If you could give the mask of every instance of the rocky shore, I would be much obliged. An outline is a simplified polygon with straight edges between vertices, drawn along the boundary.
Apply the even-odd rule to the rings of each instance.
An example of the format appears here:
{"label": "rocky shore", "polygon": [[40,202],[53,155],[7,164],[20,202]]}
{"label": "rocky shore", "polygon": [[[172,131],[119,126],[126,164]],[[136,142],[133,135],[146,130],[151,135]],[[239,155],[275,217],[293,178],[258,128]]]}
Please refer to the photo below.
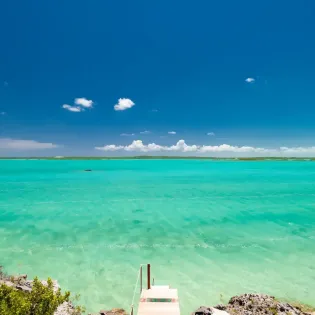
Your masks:
{"label": "rocky shore", "polygon": [[[278,301],[275,297],[262,294],[244,294],[242,295],[232,297],[226,305],[220,304],[212,307],[202,306],[191,314],[193,315],[315,315],[315,308]],[[11,276],[7,276],[2,273],[0,267],[0,286],[3,284],[9,287],[26,292],[31,292],[34,280],[28,280],[27,275]],[[58,306],[53,315],[79,315],[78,311],[71,302],[65,302]],[[89,315],[127,315],[127,311],[117,308],[116,309],[104,310]],[[53,280],[53,290],[56,294],[60,287],[57,281]],[[47,281],[39,281],[45,286],[47,286]]]}
{"label": "rocky shore", "polygon": [[305,306],[301,305],[294,305],[287,303],[278,301],[275,297],[267,295],[261,294],[243,294],[245,295],[236,296],[231,298],[227,305],[223,305],[221,304],[213,307],[209,307],[201,306],[199,309],[192,313],[192,315],[260,315],[315,315],[315,310],[310,307]]}
{"label": "rocky shore", "polygon": [[[231,298],[227,305],[220,304],[213,307],[208,307],[202,306],[190,315],[315,315],[315,308],[310,307],[303,305],[290,304],[285,302],[278,301],[275,297],[262,294],[242,294],[244,295],[235,296]],[[124,309],[113,309],[108,311],[101,311],[94,315],[129,315]]]}

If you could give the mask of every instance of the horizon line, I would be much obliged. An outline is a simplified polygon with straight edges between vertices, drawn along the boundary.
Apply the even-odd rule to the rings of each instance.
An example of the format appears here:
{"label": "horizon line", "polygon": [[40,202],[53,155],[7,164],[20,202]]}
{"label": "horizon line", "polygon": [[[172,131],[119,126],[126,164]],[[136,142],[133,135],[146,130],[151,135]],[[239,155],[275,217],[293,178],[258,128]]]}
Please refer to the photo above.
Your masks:
{"label": "horizon line", "polygon": [[120,159],[118,160],[143,159],[194,159],[199,160],[197,159],[212,160],[300,160],[315,161],[315,157],[293,157],[295,156],[289,157],[274,156],[248,157],[220,157],[198,156],[173,156],[141,155],[137,155],[133,156],[11,156],[7,157],[3,156],[0,156],[0,160],[36,160],[67,160],[84,159],[107,160],[115,160]]}

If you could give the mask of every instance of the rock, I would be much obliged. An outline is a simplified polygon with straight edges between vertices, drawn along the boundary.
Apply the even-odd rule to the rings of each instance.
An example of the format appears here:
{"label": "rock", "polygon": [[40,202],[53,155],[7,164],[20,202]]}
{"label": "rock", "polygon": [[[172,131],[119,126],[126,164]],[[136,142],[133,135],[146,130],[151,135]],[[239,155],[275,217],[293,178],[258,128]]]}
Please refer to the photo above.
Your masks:
{"label": "rock", "polygon": [[[32,289],[33,285],[33,280],[27,280],[23,282],[23,286],[27,287],[31,289]],[[56,293],[60,287],[58,281],[56,280],[52,280],[53,284],[53,289],[54,293]],[[49,285],[47,284],[47,280],[41,280],[40,282],[45,286]]]}
{"label": "rock", "polygon": [[101,315],[127,315],[126,311],[124,309],[114,308],[114,309],[108,311],[102,310],[98,313]]}
{"label": "rock", "polygon": [[267,295],[261,294],[246,294],[238,296],[232,297],[229,302],[226,306],[222,305],[215,306],[216,309],[220,310],[224,310],[230,314],[247,315],[308,315],[311,313],[304,312],[298,307],[293,306],[288,303],[280,302],[275,299],[275,297]]}
{"label": "rock", "polygon": [[33,289],[27,286],[19,285],[18,286],[17,284],[16,289],[26,292],[31,292],[32,290]]}
{"label": "rock", "polygon": [[21,274],[23,275],[13,276],[13,279],[12,279],[14,283],[19,283],[19,284],[24,282],[25,280],[26,282],[27,276],[26,274]]}
{"label": "rock", "polygon": [[207,307],[202,306],[191,315],[230,315],[226,311],[218,309],[219,308]]}
{"label": "rock", "polygon": [[33,280],[26,280],[23,284],[25,286],[29,286],[27,287],[32,288],[33,282]]}
{"label": "rock", "polygon": [[54,313],[54,315],[71,315],[75,313],[75,309],[71,302],[65,302],[60,305],[59,305],[57,309]]}
{"label": "rock", "polygon": [[211,310],[211,308],[207,308],[207,307],[202,306],[191,315],[211,315],[214,313]]}
{"label": "rock", "polygon": [[225,305],[221,304],[218,305],[214,307],[217,309],[220,310],[226,310],[227,307]]}

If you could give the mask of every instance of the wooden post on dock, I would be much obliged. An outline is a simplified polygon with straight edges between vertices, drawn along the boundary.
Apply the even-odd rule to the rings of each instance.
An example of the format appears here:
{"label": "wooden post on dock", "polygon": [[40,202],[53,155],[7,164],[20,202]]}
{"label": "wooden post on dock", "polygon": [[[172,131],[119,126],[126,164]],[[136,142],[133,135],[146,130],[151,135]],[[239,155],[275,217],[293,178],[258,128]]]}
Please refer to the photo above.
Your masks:
{"label": "wooden post on dock", "polygon": [[151,288],[150,281],[150,264],[148,264],[147,267],[147,284],[149,290]]}

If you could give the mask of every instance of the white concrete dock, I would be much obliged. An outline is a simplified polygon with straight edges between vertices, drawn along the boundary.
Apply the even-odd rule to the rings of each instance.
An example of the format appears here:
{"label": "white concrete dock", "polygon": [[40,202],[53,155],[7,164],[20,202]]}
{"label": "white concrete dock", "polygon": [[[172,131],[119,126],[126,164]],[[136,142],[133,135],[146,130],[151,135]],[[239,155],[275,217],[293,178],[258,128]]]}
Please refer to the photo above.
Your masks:
{"label": "white concrete dock", "polygon": [[159,286],[153,285],[150,289],[142,290],[139,303],[138,310],[138,315],[180,315],[180,310],[177,289],[173,289],[168,286]]}

